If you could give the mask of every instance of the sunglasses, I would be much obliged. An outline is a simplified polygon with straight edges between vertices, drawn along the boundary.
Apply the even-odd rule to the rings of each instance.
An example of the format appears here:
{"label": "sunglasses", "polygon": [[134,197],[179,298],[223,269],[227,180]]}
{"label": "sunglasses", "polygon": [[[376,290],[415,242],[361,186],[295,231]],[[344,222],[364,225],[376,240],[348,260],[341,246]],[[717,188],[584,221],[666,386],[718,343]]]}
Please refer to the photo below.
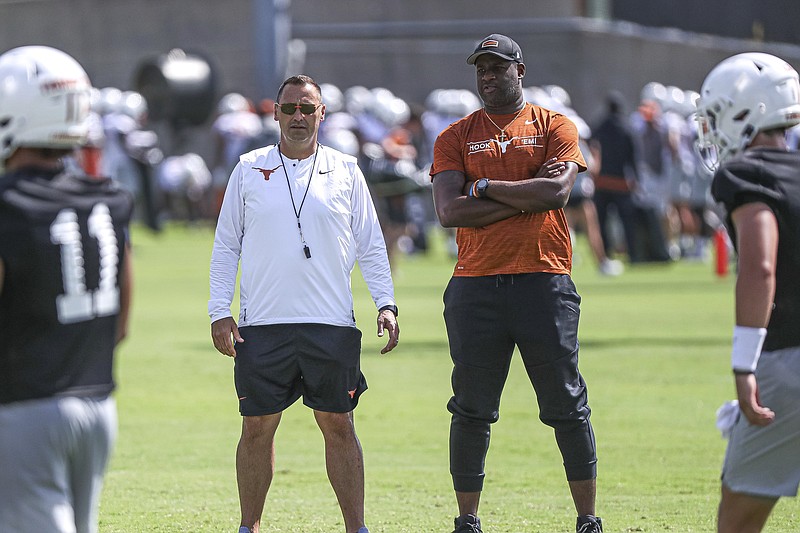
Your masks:
{"label": "sunglasses", "polygon": [[284,104],[277,104],[283,114],[292,115],[299,109],[302,114],[307,115],[313,114],[319,108],[321,104],[301,103],[282,103]]}

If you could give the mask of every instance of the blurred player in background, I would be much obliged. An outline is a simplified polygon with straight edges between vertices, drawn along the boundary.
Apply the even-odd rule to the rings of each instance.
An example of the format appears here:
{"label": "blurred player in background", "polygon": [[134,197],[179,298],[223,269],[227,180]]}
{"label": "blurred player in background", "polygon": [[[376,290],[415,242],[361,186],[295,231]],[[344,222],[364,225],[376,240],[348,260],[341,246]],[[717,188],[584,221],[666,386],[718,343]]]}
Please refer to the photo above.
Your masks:
{"label": "blurred player in background", "polygon": [[214,156],[210,166],[212,173],[211,203],[210,212],[212,219],[216,219],[223,199],[229,175],[237,163],[240,155],[246,152],[251,143],[263,130],[263,123],[261,118],[254,110],[249,100],[244,96],[238,93],[228,93],[221,98],[217,107],[217,115],[211,127],[214,137]]}

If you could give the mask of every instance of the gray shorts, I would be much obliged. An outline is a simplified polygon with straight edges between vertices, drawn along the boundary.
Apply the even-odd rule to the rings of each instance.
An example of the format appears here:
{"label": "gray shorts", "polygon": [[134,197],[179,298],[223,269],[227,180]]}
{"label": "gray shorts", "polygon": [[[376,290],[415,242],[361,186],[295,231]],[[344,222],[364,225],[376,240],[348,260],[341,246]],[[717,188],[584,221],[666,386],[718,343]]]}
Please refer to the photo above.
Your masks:
{"label": "gray shorts", "polygon": [[97,517],[103,478],[111,450],[116,437],[117,424],[116,405],[112,398],[98,399],[71,397],[62,397],[27,401],[0,405],[0,516],[0,532],[44,531],[58,533],[95,533],[97,529]]}
{"label": "gray shorts", "polygon": [[796,496],[800,482],[800,346],[776,351],[762,353],[756,372],[761,404],[773,410],[776,416],[773,422],[765,427],[753,426],[740,414],[732,430],[722,471],[722,480],[724,485],[735,492],[770,498]]}

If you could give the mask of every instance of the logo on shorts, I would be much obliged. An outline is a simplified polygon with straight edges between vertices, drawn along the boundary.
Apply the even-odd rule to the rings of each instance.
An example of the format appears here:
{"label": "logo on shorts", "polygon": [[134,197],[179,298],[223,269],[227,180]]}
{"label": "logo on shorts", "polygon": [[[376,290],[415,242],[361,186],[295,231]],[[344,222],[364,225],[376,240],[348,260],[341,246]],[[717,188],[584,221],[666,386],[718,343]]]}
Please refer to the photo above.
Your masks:
{"label": "logo on shorts", "polygon": [[352,390],[348,390],[348,394],[351,399],[354,399],[355,394],[357,390],[358,389],[354,389]]}

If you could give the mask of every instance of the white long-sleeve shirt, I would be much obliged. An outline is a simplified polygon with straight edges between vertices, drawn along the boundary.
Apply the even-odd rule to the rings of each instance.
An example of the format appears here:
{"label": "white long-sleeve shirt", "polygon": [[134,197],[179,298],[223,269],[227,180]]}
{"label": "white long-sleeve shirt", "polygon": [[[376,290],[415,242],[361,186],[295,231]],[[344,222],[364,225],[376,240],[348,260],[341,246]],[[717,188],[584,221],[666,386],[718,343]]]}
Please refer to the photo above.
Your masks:
{"label": "white long-sleeve shirt", "polygon": [[[229,179],[217,225],[210,266],[210,296],[208,311],[212,322],[230,315],[238,268],[241,262],[239,326],[284,323],[318,323],[355,327],[351,275],[357,260],[376,307],[395,304],[393,283],[385,244],[372,200],[363,175],[355,158],[319,144],[318,155],[301,160],[281,159],[276,145],[260,148],[241,156]],[[295,211],[299,211],[303,236],[311,254],[310,259],[305,256]]]}

